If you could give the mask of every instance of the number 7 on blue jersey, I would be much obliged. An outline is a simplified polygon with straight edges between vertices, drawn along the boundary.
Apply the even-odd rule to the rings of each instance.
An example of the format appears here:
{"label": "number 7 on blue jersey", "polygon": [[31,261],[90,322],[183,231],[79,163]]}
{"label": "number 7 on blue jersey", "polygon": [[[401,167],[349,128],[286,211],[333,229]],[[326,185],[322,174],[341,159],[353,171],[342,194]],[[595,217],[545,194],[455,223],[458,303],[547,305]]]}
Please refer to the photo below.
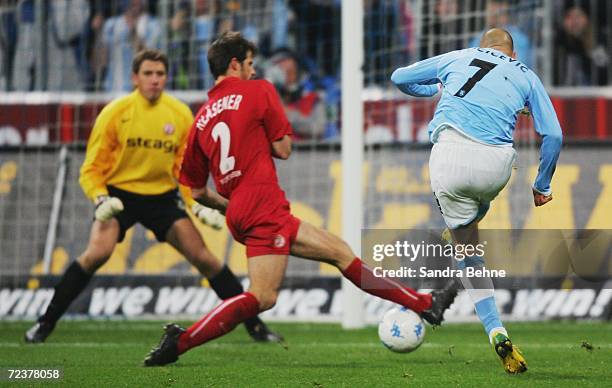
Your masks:
{"label": "number 7 on blue jersey", "polygon": [[462,98],[468,94],[478,81],[482,80],[487,73],[497,66],[497,64],[474,58],[469,65],[481,68],[473,76],[469,78],[465,84],[460,88],[458,92],[454,94],[454,96]]}

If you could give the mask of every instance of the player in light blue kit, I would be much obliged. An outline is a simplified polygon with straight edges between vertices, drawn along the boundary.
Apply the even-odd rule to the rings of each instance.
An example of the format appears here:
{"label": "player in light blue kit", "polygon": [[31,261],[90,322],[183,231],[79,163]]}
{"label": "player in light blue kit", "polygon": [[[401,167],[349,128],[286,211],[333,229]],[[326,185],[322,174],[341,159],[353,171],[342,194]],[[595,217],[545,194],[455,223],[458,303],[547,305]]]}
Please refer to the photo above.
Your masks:
{"label": "player in light blue kit", "polygon": [[[541,206],[552,200],[551,181],[562,145],[562,132],[550,99],[537,75],[517,59],[510,34],[502,29],[494,28],[484,33],[478,47],[446,53],[394,71],[390,79],[404,93],[418,97],[434,96],[441,88],[442,95],[429,128],[430,140],[434,143],[429,162],[432,189],[455,243],[478,244],[478,223],[485,215],[491,202],[508,182],[516,154],[513,146],[513,132],[519,112],[528,107],[533,117],[536,131],[542,136],[541,156],[538,174],[532,187],[535,206]],[[508,373],[521,373],[527,370],[526,361],[516,346],[512,344],[500,319],[494,299],[493,284],[490,278],[461,278],[462,282],[475,305],[475,309],[496,352]],[[484,258],[475,255],[459,262],[459,268],[484,266]]]}

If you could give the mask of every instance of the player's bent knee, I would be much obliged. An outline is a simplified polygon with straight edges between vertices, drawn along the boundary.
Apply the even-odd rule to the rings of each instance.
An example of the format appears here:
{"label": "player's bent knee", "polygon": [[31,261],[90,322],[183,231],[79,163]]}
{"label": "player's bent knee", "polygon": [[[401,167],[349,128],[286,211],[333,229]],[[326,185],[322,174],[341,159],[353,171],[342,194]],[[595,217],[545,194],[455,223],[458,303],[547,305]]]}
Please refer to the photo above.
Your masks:
{"label": "player's bent knee", "polygon": [[114,244],[108,246],[105,244],[90,244],[82,255],[78,259],[78,261],[81,266],[86,272],[93,273],[106,263],[110,258],[113,252]]}
{"label": "player's bent knee", "polygon": [[265,311],[271,309],[275,306],[278,296],[278,292],[268,291],[259,292],[255,290],[249,290],[256,298],[259,302],[260,311]]}
{"label": "player's bent knee", "polygon": [[342,269],[349,265],[355,256],[349,245],[339,237],[323,229],[315,227],[307,223],[303,223],[298,234],[298,240],[294,250],[293,248],[291,252],[299,256],[322,261]]}
{"label": "player's bent knee", "polygon": [[337,263],[341,263],[344,261],[353,259],[355,255],[349,245],[341,238],[332,233],[325,231],[325,237],[324,242],[331,257],[329,257]]}
{"label": "player's bent knee", "polygon": [[93,253],[88,250],[77,259],[79,263],[85,272],[91,273],[95,272],[103,265],[108,261],[111,255],[110,253],[106,254],[99,254]]}
{"label": "player's bent knee", "polygon": [[355,255],[349,246],[345,241],[337,237],[332,245],[330,249],[330,263],[338,268],[343,269],[347,267],[351,263],[355,257]]}
{"label": "player's bent knee", "polygon": [[221,271],[223,267],[223,263],[214,256],[208,251],[202,251],[195,255],[189,255],[185,254],[186,259],[193,265],[195,266],[202,275],[209,279],[214,277]]}
{"label": "player's bent knee", "polygon": [[272,309],[276,304],[276,296],[272,298],[267,298],[260,301],[260,311],[264,311]]}

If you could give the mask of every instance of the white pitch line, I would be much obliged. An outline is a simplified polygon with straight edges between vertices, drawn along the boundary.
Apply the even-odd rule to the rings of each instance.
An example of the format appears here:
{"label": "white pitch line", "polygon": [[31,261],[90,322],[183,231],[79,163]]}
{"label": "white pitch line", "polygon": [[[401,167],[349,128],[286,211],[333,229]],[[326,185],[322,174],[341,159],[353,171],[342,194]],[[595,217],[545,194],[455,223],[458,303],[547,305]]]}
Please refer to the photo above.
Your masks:
{"label": "white pitch line", "polygon": [[[0,342],[0,347],[11,347],[13,348],[25,346],[31,349],[49,347],[78,347],[85,348],[124,347],[128,346],[139,347],[146,347],[150,345],[149,343],[119,342],[121,343],[111,342],[52,342],[39,345],[27,345],[23,343],[13,342]],[[379,342],[349,342],[301,343],[293,344],[289,342],[287,347],[292,348],[324,347],[331,348],[351,347],[362,348],[368,348],[383,347]],[[581,348],[581,344],[577,343],[533,343],[523,342],[519,345],[524,349],[577,349]],[[462,348],[478,348],[487,349],[490,347],[486,344],[461,344],[463,345],[432,343],[424,343],[421,347],[428,348],[442,348],[446,349],[453,345],[455,350],[459,350]],[[221,348],[244,347],[245,343],[212,343],[205,345],[208,348]],[[592,345],[596,349],[612,349],[612,344],[599,344],[596,343]]]}

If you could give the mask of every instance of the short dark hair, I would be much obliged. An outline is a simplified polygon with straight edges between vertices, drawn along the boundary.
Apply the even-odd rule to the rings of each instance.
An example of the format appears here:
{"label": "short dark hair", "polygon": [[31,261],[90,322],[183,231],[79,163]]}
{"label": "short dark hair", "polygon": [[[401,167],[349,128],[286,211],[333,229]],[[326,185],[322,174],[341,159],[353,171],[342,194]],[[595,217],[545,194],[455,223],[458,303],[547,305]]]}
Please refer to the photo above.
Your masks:
{"label": "short dark hair", "polygon": [[228,31],[219,36],[211,45],[208,51],[208,61],[210,69],[214,79],[226,73],[232,59],[236,58],[239,62],[243,62],[246,58],[249,51],[256,56],[257,50],[255,44],[247,40],[238,32]]}
{"label": "short dark hair", "polygon": [[157,62],[163,62],[166,72],[168,72],[168,59],[166,55],[159,50],[151,49],[144,49],[139,52],[134,56],[132,64],[132,70],[133,74],[137,74],[143,62],[146,60]]}

